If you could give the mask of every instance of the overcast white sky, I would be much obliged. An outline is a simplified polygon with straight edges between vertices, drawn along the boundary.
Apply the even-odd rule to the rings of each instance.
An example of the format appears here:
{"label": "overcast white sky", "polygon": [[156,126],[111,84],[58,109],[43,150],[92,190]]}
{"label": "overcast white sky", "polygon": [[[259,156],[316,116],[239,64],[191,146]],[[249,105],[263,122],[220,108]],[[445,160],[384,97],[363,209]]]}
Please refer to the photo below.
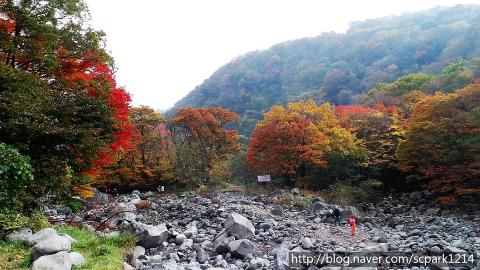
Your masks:
{"label": "overcast white sky", "polygon": [[322,32],[330,31],[343,32],[348,28],[349,22],[421,10],[437,6],[450,6],[462,3],[476,3],[480,4],[479,0],[327,0],[191,0],[86,0],[91,13],[93,27],[106,31],[108,49],[115,58],[117,69],[117,82],[125,87],[133,96],[133,105],[148,105],[156,109],[166,110],[210,76],[214,71],[237,56],[253,50],[264,49],[282,41],[318,35]]}

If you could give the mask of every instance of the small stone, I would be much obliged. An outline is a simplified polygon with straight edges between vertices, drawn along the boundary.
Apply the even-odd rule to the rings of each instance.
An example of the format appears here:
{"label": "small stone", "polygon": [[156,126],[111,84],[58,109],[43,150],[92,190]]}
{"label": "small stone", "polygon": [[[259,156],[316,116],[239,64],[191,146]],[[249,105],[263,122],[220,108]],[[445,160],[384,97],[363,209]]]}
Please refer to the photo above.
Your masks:
{"label": "small stone", "polygon": [[277,205],[278,206],[274,206],[271,211],[272,214],[278,216],[283,216],[284,212],[283,208],[282,207]]}
{"label": "small stone", "polygon": [[123,262],[123,270],[135,270],[135,268],[128,264],[129,263]]}
{"label": "small stone", "polygon": [[312,243],[311,239],[307,238],[309,237],[306,237],[302,238],[301,242],[302,248],[307,249],[309,249],[313,247],[313,243]]}
{"label": "small stone", "polygon": [[181,245],[179,248],[179,250],[184,250],[189,249],[191,248],[193,244],[193,240],[191,239],[186,239]]}
{"label": "small stone", "polygon": [[144,247],[140,246],[136,246],[133,248],[132,255],[132,263],[135,259],[139,259],[138,258],[145,255],[146,253],[146,251]]}
{"label": "small stone", "polygon": [[181,245],[187,238],[184,234],[180,234],[176,236],[175,239],[176,244]]}

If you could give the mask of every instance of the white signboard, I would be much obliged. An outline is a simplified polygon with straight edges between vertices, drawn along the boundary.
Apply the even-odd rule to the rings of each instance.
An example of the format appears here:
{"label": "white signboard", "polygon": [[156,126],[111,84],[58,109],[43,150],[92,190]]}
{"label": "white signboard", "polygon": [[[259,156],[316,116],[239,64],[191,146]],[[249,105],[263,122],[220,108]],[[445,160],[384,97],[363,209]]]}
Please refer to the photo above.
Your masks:
{"label": "white signboard", "polygon": [[258,177],[257,175],[258,181],[259,182],[271,182],[271,178],[270,175],[259,175]]}

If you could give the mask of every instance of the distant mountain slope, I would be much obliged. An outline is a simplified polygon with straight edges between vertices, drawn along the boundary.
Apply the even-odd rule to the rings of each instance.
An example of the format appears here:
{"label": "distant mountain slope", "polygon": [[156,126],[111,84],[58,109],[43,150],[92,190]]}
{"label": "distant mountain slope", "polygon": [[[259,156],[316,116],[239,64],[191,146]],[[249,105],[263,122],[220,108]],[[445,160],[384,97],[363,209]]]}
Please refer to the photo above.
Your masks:
{"label": "distant mountain slope", "polygon": [[220,106],[228,108],[240,114],[242,118],[240,131],[247,134],[263,112],[273,105],[300,99],[310,98],[330,101],[337,104],[352,102],[362,93],[371,88],[378,82],[390,82],[401,76],[414,72],[437,73],[448,64],[462,58],[468,60],[480,54],[480,5],[459,5],[451,8],[439,7],[421,12],[351,23],[350,29],[344,34],[324,33],[317,37],[284,42],[274,46],[267,50],[251,52],[235,59],[222,67],[180,101],[176,103],[175,108],[187,107]]}

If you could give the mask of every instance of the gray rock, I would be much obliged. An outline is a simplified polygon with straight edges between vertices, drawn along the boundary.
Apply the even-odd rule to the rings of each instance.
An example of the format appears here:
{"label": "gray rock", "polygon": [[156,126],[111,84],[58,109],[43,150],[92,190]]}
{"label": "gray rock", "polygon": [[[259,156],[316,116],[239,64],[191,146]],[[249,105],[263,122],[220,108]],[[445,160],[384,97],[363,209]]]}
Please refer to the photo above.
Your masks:
{"label": "gray rock", "polygon": [[181,245],[179,248],[179,250],[184,250],[189,249],[191,248],[193,244],[193,240],[191,239],[186,239]]}
{"label": "gray rock", "polygon": [[234,239],[229,238],[226,230],[222,230],[215,238],[213,244],[213,246],[214,252],[219,253],[223,253],[228,251],[228,243],[234,240],[235,240],[233,236],[232,238]]}
{"label": "gray rock", "polygon": [[381,244],[365,247],[361,249],[360,248],[360,252],[372,253],[383,252],[387,252],[388,250],[388,244],[386,243],[379,243]]}
{"label": "gray rock", "polygon": [[198,229],[196,225],[196,222],[192,222],[192,223],[188,225],[186,230],[183,233],[185,236],[189,238],[197,235],[198,231]]}
{"label": "gray rock", "polygon": [[70,251],[71,247],[71,243],[67,238],[57,235],[52,235],[51,237],[40,242],[36,244],[33,248],[33,254],[36,255],[48,255],[56,253],[62,251]]}
{"label": "gray rock", "polygon": [[135,260],[146,254],[146,251],[144,247],[140,246],[135,246],[133,249],[132,253],[132,257],[131,259],[132,265]]}
{"label": "gray rock", "polygon": [[155,193],[151,191],[149,191],[143,194],[140,194],[140,198],[143,200],[145,200],[151,197],[154,197],[155,195]]}
{"label": "gray rock", "polygon": [[76,267],[80,267],[84,264],[85,260],[83,256],[80,253],[76,252],[69,252],[68,255],[72,263],[72,266]]}
{"label": "gray rock", "polygon": [[309,249],[313,247],[313,243],[312,243],[311,239],[310,239],[307,237],[303,237],[301,241],[302,248],[307,249]]}
{"label": "gray rock", "polygon": [[390,226],[393,227],[394,227],[403,223],[403,221],[402,217],[398,216],[394,216],[391,220],[390,222]]}
{"label": "gray rock", "polygon": [[178,234],[175,238],[175,240],[176,244],[180,245],[188,238],[183,234]]}
{"label": "gray rock", "polygon": [[196,257],[198,262],[203,263],[206,261],[208,261],[210,258],[209,254],[202,248],[198,248],[200,249],[197,249]]}
{"label": "gray rock", "polygon": [[163,267],[160,269],[171,270],[178,270],[179,268],[178,264],[177,263],[174,259],[168,259],[170,260],[162,261],[161,266]]}
{"label": "gray rock", "polygon": [[150,225],[144,225],[143,228],[144,229],[140,236],[141,238],[139,245],[145,248],[152,248],[157,247],[168,239],[169,233],[164,223],[163,224],[154,226]]}
{"label": "gray rock", "polygon": [[54,229],[50,228],[45,228],[32,235],[28,240],[27,238],[27,244],[30,245],[34,245],[54,235],[57,235],[57,233]]}
{"label": "gray rock", "polygon": [[123,270],[134,270],[136,269],[127,263],[125,261],[123,264]]}
{"label": "gray rock", "polygon": [[152,256],[148,258],[148,264],[159,264],[161,263],[163,259],[162,255],[158,254],[153,256]]}
{"label": "gray rock", "polygon": [[31,270],[69,270],[71,269],[73,264],[68,253],[69,252],[63,251],[50,255],[43,256],[34,261],[31,267]]}
{"label": "gray rock", "polygon": [[440,247],[436,246],[433,246],[430,250],[431,255],[437,255],[441,254],[441,251]]}
{"label": "gray rock", "polygon": [[248,219],[241,215],[237,213],[231,213],[226,222],[226,229],[229,234],[236,237],[238,239],[244,239],[253,237],[255,233],[255,229],[253,225]]}
{"label": "gray rock", "polygon": [[289,248],[291,244],[290,242],[286,241],[285,241],[281,243],[280,247],[276,248],[274,251],[276,254],[276,268],[274,269],[290,269],[289,266],[289,257],[288,259],[289,253]]}
{"label": "gray rock", "polygon": [[433,216],[437,216],[439,214],[440,210],[439,208],[430,208],[426,210],[426,213],[429,215]]}
{"label": "gray rock", "polygon": [[248,266],[252,269],[257,269],[266,268],[270,266],[270,262],[268,260],[261,258],[252,258],[250,261],[250,265]]}
{"label": "gray rock", "polygon": [[356,208],[352,206],[342,206],[341,208],[340,206],[340,211],[342,220],[346,220],[347,219],[352,215],[358,220],[362,218],[363,218],[363,216],[361,212]]}
{"label": "gray rock", "polygon": [[271,211],[272,214],[278,216],[283,216],[284,212],[283,208],[282,207],[277,205],[278,206],[274,206]]}
{"label": "gray rock", "polygon": [[465,250],[461,249],[451,246],[448,246],[444,248],[444,253],[451,254],[455,254],[468,253]]}
{"label": "gray rock", "polygon": [[72,244],[76,242],[76,240],[67,234],[63,233],[58,233],[58,235],[65,238]]}
{"label": "gray rock", "polygon": [[333,206],[326,203],[320,201],[316,201],[310,205],[308,210],[309,214],[316,214],[322,211],[333,209]]}
{"label": "gray rock", "polygon": [[422,235],[421,231],[417,229],[415,229],[411,231],[406,235],[409,237],[415,236],[419,236]]}
{"label": "gray rock", "polygon": [[240,239],[242,240],[238,240],[228,243],[228,248],[232,255],[242,258],[243,258],[251,254],[255,251],[255,246],[250,240],[246,239]]}
{"label": "gray rock", "polygon": [[300,193],[300,192],[299,188],[292,188],[291,191],[292,194],[295,195],[299,195]]}
{"label": "gray rock", "polygon": [[120,213],[111,219],[110,223],[115,224],[117,224],[123,220],[126,220],[131,222],[135,221],[137,217],[135,213],[137,210],[135,204],[131,202],[127,203],[118,203],[115,207],[115,212]]}
{"label": "gray rock", "polygon": [[191,263],[183,264],[180,266],[180,269],[193,270],[201,270],[200,264],[197,262],[189,262]]}
{"label": "gray rock", "polygon": [[30,228],[23,228],[19,230],[11,233],[6,236],[6,239],[9,241],[20,241],[25,242],[30,238],[31,238],[33,234]]}

